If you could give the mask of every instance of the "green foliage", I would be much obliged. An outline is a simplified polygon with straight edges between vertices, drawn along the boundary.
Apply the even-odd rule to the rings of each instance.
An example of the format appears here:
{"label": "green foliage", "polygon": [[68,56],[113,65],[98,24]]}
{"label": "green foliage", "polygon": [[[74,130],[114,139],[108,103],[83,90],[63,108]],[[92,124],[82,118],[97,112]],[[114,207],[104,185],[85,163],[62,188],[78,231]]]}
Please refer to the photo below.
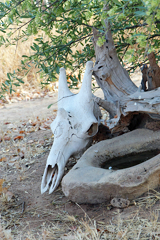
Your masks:
{"label": "green foliage", "polygon": [[[71,71],[73,84],[71,85],[73,88],[77,79],[74,74],[77,69],[80,77],[81,69],[86,62],[94,57],[94,51],[91,39],[92,35],[92,26],[96,27],[102,34],[102,37],[98,39],[98,45],[102,46],[104,41],[105,25],[104,20],[107,16],[110,22],[114,40],[119,58],[124,61],[130,61],[132,69],[146,61],[147,53],[152,51],[158,53],[160,44],[160,0],[116,0],[108,1],[104,0],[100,1],[96,0],[49,0],[48,5],[43,5],[41,0],[36,2],[29,0],[12,0],[5,3],[0,2],[0,14],[1,24],[0,29],[1,33],[0,38],[0,46],[4,45],[16,44],[19,39],[26,41],[30,35],[35,35],[35,40],[31,48],[34,53],[30,56],[23,56],[21,68],[15,72],[24,70],[29,63],[35,64],[39,69],[43,78],[42,85],[55,81],[59,72],[59,68],[63,66]],[[8,78],[1,88],[3,93],[8,90],[11,92],[13,83],[17,84],[16,74],[8,74]],[[109,11],[103,11],[104,4],[109,4]],[[78,44],[82,44],[82,51],[72,50],[77,48]],[[14,33],[19,30],[18,38]],[[158,54],[156,58],[159,59]]]}
{"label": "green foliage", "polygon": [[157,54],[157,60],[160,60],[159,54],[160,40],[160,0],[134,0],[130,1],[126,0],[123,1],[117,0],[112,1],[115,3],[113,7],[111,6],[109,11],[107,13],[109,17],[108,18],[111,24],[111,28],[113,32],[113,36],[117,49],[118,54],[120,58],[126,61],[131,63],[131,66],[129,70],[134,69],[138,66],[142,65],[143,63],[147,61],[147,54],[153,51]]}

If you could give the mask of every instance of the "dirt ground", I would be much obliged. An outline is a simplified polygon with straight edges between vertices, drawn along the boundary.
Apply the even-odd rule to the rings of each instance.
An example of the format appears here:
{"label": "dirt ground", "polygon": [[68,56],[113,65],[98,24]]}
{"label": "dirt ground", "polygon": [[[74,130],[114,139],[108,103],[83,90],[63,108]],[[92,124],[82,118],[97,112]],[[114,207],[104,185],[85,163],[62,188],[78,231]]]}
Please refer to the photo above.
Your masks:
{"label": "dirt ground", "polygon": [[[73,203],[65,197],[60,186],[55,192],[50,195],[47,193],[41,195],[40,190],[40,185],[48,154],[53,141],[53,137],[49,127],[50,124],[56,116],[57,104],[54,104],[50,109],[46,109],[48,105],[56,101],[57,97],[57,92],[52,97],[48,98],[36,99],[29,102],[22,101],[17,103],[7,104],[0,109],[0,206],[0,239],[14,239],[18,240],[39,239],[98,239],[160,239],[160,200],[160,188],[155,191],[150,191],[140,198],[132,201],[129,207],[124,209],[112,208],[109,201],[102,204],[81,204]],[[65,174],[75,163],[77,159],[71,158],[66,167]]]}

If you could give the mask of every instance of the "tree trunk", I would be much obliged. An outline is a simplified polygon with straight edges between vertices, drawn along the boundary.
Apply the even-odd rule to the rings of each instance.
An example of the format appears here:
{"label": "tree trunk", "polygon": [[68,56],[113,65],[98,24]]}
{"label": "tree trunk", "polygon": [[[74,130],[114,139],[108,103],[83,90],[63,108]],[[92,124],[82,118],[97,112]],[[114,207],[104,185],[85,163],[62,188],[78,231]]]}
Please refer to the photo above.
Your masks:
{"label": "tree trunk", "polygon": [[148,88],[148,90],[152,90],[156,88],[160,87],[160,69],[156,62],[155,55],[152,51],[148,56],[149,61],[150,65],[150,66],[147,72]]}
{"label": "tree trunk", "polygon": [[131,80],[126,70],[121,65],[117,55],[112,36],[110,27],[106,19],[106,24],[107,32],[105,36],[105,43],[100,48],[97,43],[98,38],[101,37],[98,31],[93,27],[93,42],[95,50],[96,60],[95,65],[93,69],[93,73],[99,86],[103,91],[104,95],[104,99],[99,98],[95,96],[95,101],[102,107],[109,112],[110,116],[110,120],[107,121],[107,126],[111,129],[119,129],[119,132],[125,132],[130,131],[129,127],[131,123],[137,114],[146,114],[150,117],[154,119],[160,120],[160,88],[156,89],[160,85],[160,69],[156,63],[153,54],[149,55],[149,60],[151,65],[149,69],[147,69],[147,80],[145,74],[145,84],[148,79],[149,72],[152,72],[152,89],[156,90],[149,91],[145,91],[141,88],[144,88],[143,84],[138,88]]}

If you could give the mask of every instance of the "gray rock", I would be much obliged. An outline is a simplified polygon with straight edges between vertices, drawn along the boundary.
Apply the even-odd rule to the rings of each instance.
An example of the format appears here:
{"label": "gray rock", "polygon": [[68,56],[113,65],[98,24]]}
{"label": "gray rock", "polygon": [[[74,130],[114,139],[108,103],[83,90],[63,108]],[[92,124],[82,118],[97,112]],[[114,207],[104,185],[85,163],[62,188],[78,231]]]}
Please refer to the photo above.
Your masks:
{"label": "gray rock", "polygon": [[103,163],[115,157],[133,153],[141,152],[149,150],[160,149],[160,131],[154,132],[150,130],[142,129],[138,129],[118,137],[100,142],[94,145],[88,149],[77,163],[62,180],[62,189],[66,197],[75,202],[82,203],[102,203],[115,197],[117,198],[134,199],[150,189],[155,188],[160,184],[160,154],[142,163],[132,167],[119,170],[105,169],[101,168]]}

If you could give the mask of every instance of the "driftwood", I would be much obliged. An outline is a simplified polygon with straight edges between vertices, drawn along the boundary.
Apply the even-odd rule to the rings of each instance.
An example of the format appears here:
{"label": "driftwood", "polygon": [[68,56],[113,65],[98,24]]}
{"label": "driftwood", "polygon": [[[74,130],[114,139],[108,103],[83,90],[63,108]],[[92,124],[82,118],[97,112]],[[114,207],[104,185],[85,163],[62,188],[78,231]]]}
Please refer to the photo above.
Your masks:
{"label": "driftwood", "polygon": [[[145,70],[145,74],[144,85],[142,85],[138,88],[131,80],[126,70],[121,65],[117,55],[114,43],[112,37],[110,26],[106,19],[106,25],[107,31],[105,35],[106,42],[100,48],[97,44],[97,41],[100,36],[99,32],[94,28],[93,31],[93,42],[95,50],[96,57],[96,61],[93,70],[93,74],[95,77],[98,84],[103,91],[104,95],[104,99],[99,98],[95,96],[95,101],[102,107],[109,112],[110,116],[110,120],[108,120],[107,125],[110,129],[117,128],[118,126],[119,132],[125,132],[130,131],[129,127],[132,121],[137,113],[146,114],[151,118],[155,119],[160,120],[160,87],[160,69],[156,63],[155,57],[153,53],[148,56],[150,64],[149,68],[145,67],[143,71]],[[148,89],[147,89],[146,85],[146,81],[148,81]],[[155,90],[148,91],[153,88]],[[133,131],[136,127],[132,129]]]}

